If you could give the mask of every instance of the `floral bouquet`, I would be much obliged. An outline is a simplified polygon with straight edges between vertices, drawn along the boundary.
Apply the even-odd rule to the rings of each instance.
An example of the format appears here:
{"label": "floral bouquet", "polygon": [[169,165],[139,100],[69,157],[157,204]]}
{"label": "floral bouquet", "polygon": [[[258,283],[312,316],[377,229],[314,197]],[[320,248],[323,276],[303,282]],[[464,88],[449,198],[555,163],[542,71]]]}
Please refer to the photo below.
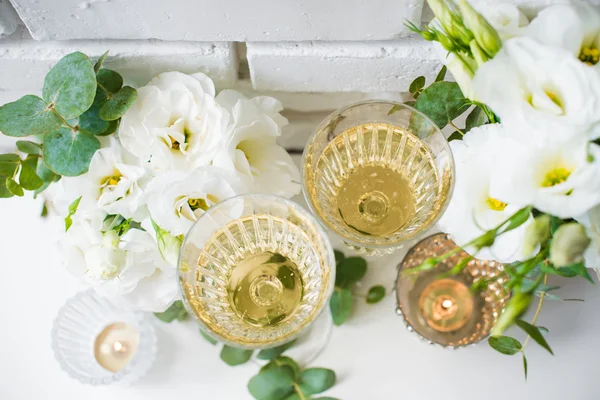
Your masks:
{"label": "floral bouquet", "polygon": [[[489,344],[504,355],[522,353],[526,372],[525,346],[530,337],[552,353],[542,333],[545,329],[535,325],[544,298],[561,299],[553,293],[558,288],[547,284],[549,274],[567,277],[581,276],[593,282],[586,268],[600,268],[600,9],[583,2],[548,7],[530,22],[515,6],[507,4],[483,5],[479,13],[465,0],[427,0],[436,17],[423,31],[412,24],[411,29],[434,43],[458,83],[438,81],[424,89],[425,78],[419,77],[411,86],[416,108],[426,113],[441,127],[448,124],[456,130],[449,138],[456,164],[456,186],[450,205],[440,222],[440,228],[451,235],[471,255],[454,268],[457,274],[472,257],[497,260],[504,263],[508,279],[501,283],[512,290],[512,296],[492,333]],[[523,344],[514,338],[501,335],[514,323],[529,336]],[[520,319],[536,297],[540,298],[538,310],[531,323]],[[428,260],[417,269],[423,270],[432,268],[450,254]],[[453,121],[468,109],[465,129],[458,128]]]}
{"label": "floral bouquet", "polygon": [[174,72],[163,73],[138,90],[124,85],[118,72],[102,68],[105,55],[94,65],[83,53],[73,53],[62,59],[46,76],[42,98],[29,95],[0,108],[0,130],[11,137],[34,136],[33,141],[19,140],[16,144],[25,157],[18,154],[0,155],[0,197],[22,196],[24,190],[34,190],[36,195],[45,189],[57,212],[65,218],[66,231],[59,243],[67,268],[102,294],[122,300],[130,307],[143,311],[164,312],[178,297],[176,274],[177,258],[183,237],[198,217],[214,204],[238,194],[259,192],[291,197],[300,191],[299,172],[288,153],[275,142],[287,120],[280,113],[282,104],[271,97],[248,98],[233,90],[224,90],[216,96],[213,81],[202,73],[190,75]]}

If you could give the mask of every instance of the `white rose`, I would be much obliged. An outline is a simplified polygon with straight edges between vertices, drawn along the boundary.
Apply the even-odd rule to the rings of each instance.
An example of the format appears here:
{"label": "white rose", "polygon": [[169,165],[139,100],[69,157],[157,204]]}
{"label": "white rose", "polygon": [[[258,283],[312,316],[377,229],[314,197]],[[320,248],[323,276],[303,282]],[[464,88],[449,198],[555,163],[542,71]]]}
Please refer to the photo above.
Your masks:
{"label": "white rose", "polygon": [[[490,189],[492,173],[497,166],[498,160],[501,156],[497,149],[503,144],[505,133],[503,127],[497,124],[474,128],[465,135],[462,140],[456,140],[449,143],[451,147],[455,161],[456,173],[456,180],[454,192],[448,208],[438,224],[441,230],[452,235],[457,244],[463,245],[483,234],[487,230],[495,228],[521,208],[517,205],[500,201],[490,194]],[[522,244],[525,230],[529,222],[514,230],[499,236],[491,247],[483,249],[474,255],[481,259],[492,259],[502,262],[509,262],[524,259]],[[473,251],[467,247],[467,251]]]}
{"label": "white rose", "polygon": [[291,157],[281,146],[277,145],[276,140],[281,134],[281,127],[287,124],[287,120],[278,113],[282,110],[281,103],[272,98],[262,96],[249,99],[237,92],[226,90],[217,95],[217,102],[230,111],[233,117],[233,123],[228,129],[228,136],[226,140],[226,146],[217,153],[214,160],[215,165],[232,172],[238,172],[244,175],[253,185],[254,191],[268,193],[288,197],[292,197],[300,192],[300,174]]}
{"label": "white rose", "polygon": [[114,229],[104,232],[94,228],[88,220],[77,218],[71,227],[61,239],[59,245],[63,252],[65,265],[69,271],[96,289],[102,295],[119,299],[140,310],[158,312],[164,311],[177,297],[178,291],[175,277],[176,269],[164,260],[157,249],[157,244],[147,232],[137,229],[131,229],[120,237]]}
{"label": "white rose", "polygon": [[526,36],[505,41],[502,49],[494,58],[481,66],[476,73],[473,83],[478,100],[490,106],[494,112],[498,114],[510,133],[525,133],[518,138],[536,143],[543,143],[549,140],[560,142],[580,135],[592,139],[600,136],[600,75],[593,69],[589,68],[564,50],[543,45]]}
{"label": "white rose", "polygon": [[245,192],[245,187],[243,183],[237,176],[225,172],[213,167],[203,167],[194,171],[185,173],[178,171],[167,172],[154,178],[148,185],[146,189],[146,194],[148,209],[151,217],[159,227],[165,230],[174,236],[187,234],[194,222],[211,206],[235,195]]}
{"label": "white rose", "polygon": [[599,59],[600,53],[600,7],[591,5],[584,2],[577,2],[570,5],[555,5],[542,10],[529,26],[526,31],[526,35],[531,37],[544,44],[564,49],[586,64],[592,66],[596,69],[600,69]]}
{"label": "white rose", "polygon": [[119,131],[119,138],[126,149],[144,161],[148,161],[154,171],[176,170],[190,170],[200,165],[208,165],[223,137],[229,118],[227,112],[216,103],[214,98],[215,92],[213,82],[205,75],[200,73],[191,75],[175,72],[167,72],[156,77],[146,86],[138,89],[138,99],[123,117]]}
{"label": "white rose", "polygon": [[575,219],[585,227],[587,235],[591,240],[591,242],[584,254],[585,262],[586,267],[591,268],[600,269],[600,205],[599,205],[589,210],[586,214],[580,216]]}
{"label": "white rose", "polygon": [[600,202],[600,146],[590,143],[585,138],[581,138],[561,143],[549,141],[544,145],[527,145],[515,139],[508,139],[506,148],[499,150],[502,154],[495,167],[490,193],[494,197],[506,202],[522,205],[531,205],[543,212],[563,218],[571,218],[582,214]]}
{"label": "white rose", "polygon": [[145,175],[145,171],[141,166],[133,164],[138,161],[124,152],[117,140],[113,139],[109,142],[109,146],[98,151],[93,156],[87,173],[76,177],[63,177],[60,184],[61,188],[55,195],[55,205],[61,214],[67,214],[68,205],[81,196],[77,211],[77,215],[82,218],[88,218],[94,220],[94,224],[98,229],[100,223],[106,214],[119,214],[126,218],[133,218],[142,217],[143,211],[139,209],[142,193],[140,183]]}

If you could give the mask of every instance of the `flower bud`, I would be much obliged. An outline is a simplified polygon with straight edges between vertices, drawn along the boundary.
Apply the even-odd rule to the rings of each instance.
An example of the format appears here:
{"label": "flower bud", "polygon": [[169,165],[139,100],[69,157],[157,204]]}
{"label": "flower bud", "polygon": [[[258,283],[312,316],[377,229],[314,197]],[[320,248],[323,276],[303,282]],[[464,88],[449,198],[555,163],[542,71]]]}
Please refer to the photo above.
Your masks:
{"label": "flower bud", "polygon": [[427,0],[429,5],[437,19],[438,19],[445,32],[451,40],[466,48],[469,48],[469,43],[473,37],[473,36],[462,22],[459,15],[449,7],[445,0]]}
{"label": "flower bud", "polygon": [[475,39],[473,39],[470,43],[470,47],[473,57],[477,63],[478,67],[484,63],[489,60],[488,56],[485,53],[481,48]]}
{"label": "flower bud", "polygon": [[482,15],[475,11],[467,1],[468,0],[459,0],[459,6],[465,26],[472,32],[472,33],[480,47],[487,55],[490,59],[495,56],[502,46],[501,39],[496,31],[487,21]]}
{"label": "flower bud", "polygon": [[529,256],[533,254],[536,248],[540,243],[544,241],[550,237],[550,227],[551,217],[548,215],[544,214],[534,219],[533,223],[526,227],[523,246],[523,251],[524,255]]}
{"label": "flower bud", "polygon": [[591,241],[587,235],[584,227],[576,222],[572,222],[561,225],[554,234],[550,248],[550,260],[555,267],[563,267],[582,262],[584,253]]}
{"label": "flower bud", "polygon": [[532,299],[532,293],[515,292],[511,297],[506,307],[498,319],[496,324],[491,331],[492,336],[502,335],[506,329],[516,322],[525,312],[528,308]]}

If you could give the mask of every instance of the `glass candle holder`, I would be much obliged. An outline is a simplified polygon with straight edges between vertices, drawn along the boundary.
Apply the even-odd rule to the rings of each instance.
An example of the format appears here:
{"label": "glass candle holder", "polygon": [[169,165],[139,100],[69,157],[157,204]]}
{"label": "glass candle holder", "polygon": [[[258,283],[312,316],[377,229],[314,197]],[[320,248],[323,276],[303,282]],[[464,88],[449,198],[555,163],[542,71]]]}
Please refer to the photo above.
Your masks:
{"label": "glass candle holder", "polygon": [[[493,261],[474,259],[469,261],[463,271],[456,275],[443,274],[469,255],[464,251],[460,251],[440,263],[432,270],[411,274],[402,274],[403,270],[416,267],[428,258],[441,255],[457,247],[448,234],[438,233],[424,239],[410,249],[398,268],[398,277],[396,283],[397,311],[403,318],[408,329],[415,332],[423,339],[432,344],[437,344],[447,347],[457,348],[475,343],[487,337],[495,324],[510,296],[510,291],[501,284],[507,279],[502,264]],[[476,291],[470,288],[484,278],[488,282]]]}
{"label": "glass candle holder", "polygon": [[310,214],[295,203],[276,196],[251,194],[234,197],[209,208],[195,223],[185,238],[180,254],[178,269],[183,300],[191,315],[195,316],[207,334],[228,345],[248,349],[260,349],[279,346],[294,339],[307,330],[326,307],[335,283],[335,262],[334,255],[326,234]]}
{"label": "glass candle holder", "polygon": [[109,300],[98,295],[92,289],[81,293],[68,300],[60,310],[54,322],[52,333],[52,345],[56,359],[69,376],[84,384],[101,385],[116,383],[130,384],[144,375],[152,365],[156,352],[156,337],[154,329],[146,314],[123,309]]}
{"label": "glass candle holder", "polygon": [[438,128],[428,117],[411,107],[395,102],[374,100],[362,102],[345,107],[333,113],[320,124],[309,140],[303,155],[303,189],[309,206],[322,223],[341,237],[349,247],[361,253],[372,255],[380,255],[393,252],[405,242],[414,238],[434,225],[446,209],[452,193],[454,181],[454,163],[448,143]]}

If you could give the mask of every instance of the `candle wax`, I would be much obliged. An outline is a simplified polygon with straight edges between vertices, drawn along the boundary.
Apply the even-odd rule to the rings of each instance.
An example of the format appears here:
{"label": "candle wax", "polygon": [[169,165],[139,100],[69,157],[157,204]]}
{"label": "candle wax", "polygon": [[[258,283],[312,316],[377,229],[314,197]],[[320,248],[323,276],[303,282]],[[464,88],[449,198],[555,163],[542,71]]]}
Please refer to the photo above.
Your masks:
{"label": "candle wax", "polygon": [[96,338],[94,346],[94,355],[99,364],[105,369],[111,372],[117,372],[123,369],[131,360],[136,353],[139,342],[139,333],[136,328],[123,322],[116,322],[105,327]]}
{"label": "candle wax", "polygon": [[439,279],[433,281],[422,291],[419,302],[421,313],[430,327],[440,332],[450,332],[455,331],[463,327],[470,319],[473,313],[473,296],[470,292],[469,287],[462,282],[452,279]]}

